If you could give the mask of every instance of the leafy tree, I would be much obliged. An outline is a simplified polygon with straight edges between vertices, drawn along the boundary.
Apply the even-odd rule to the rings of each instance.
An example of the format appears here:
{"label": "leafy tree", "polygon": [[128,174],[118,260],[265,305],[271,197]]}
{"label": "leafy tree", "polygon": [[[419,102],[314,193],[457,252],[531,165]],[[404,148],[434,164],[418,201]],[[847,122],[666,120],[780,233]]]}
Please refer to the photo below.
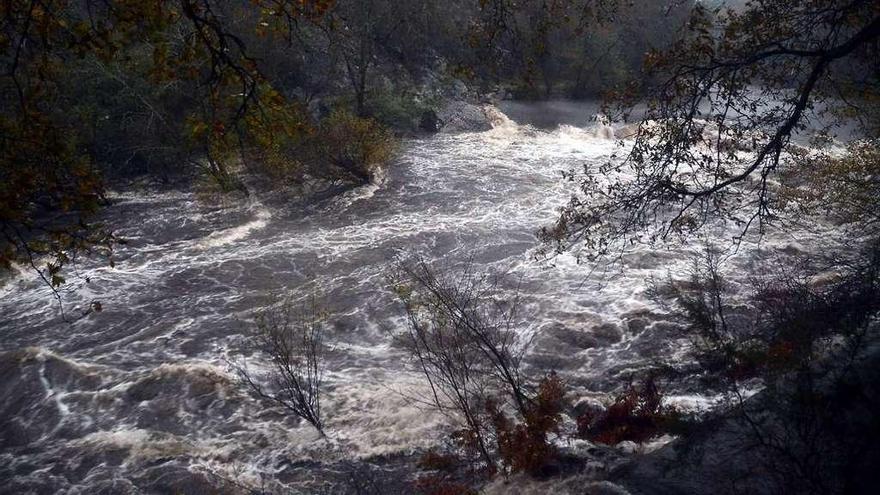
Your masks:
{"label": "leafy tree", "polygon": [[[115,240],[110,231],[89,222],[102,202],[104,183],[99,160],[111,159],[118,151],[107,147],[109,132],[103,122],[112,116],[113,101],[93,106],[77,104],[79,84],[71,84],[72,78],[83,68],[101,76],[95,80],[119,91],[123,97],[135,102],[143,121],[154,122],[183,141],[205,159],[199,163],[225,187],[236,187],[229,168],[237,151],[249,146],[272,146],[277,138],[297,132],[303,126],[303,113],[267,83],[255,59],[249,54],[241,36],[232,29],[232,6],[209,0],[167,0],[148,2],[128,0],[5,0],[0,3],[0,87],[3,95],[0,104],[0,264],[3,268],[21,260],[32,265],[53,288],[64,282],[59,270],[80,251],[92,249],[107,254]],[[278,18],[309,20],[321,17],[333,2],[326,0],[258,0],[252,3],[260,14],[251,30]],[[182,88],[193,97],[180,116],[156,109],[156,101]],[[44,255],[49,257],[45,266],[37,266]]]}
{"label": "leafy tree", "polygon": [[511,82],[523,96],[546,98],[561,95],[576,97],[594,97],[626,84],[626,77],[639,75],[644,52],[652,48],[659,49],[667,46],[692,6],[691,0],[673,0],[669,2],[596,0],[563,1],[555,0],[530,0],[519,2],[504,0],[480,1],[480,9],[469,37],[477,55],[472,62],[474,71],[485,78],[496,77],[505,82]]}
{"label": "leafy tree", "polygon": [[342,110],[335,110],[320,123],[314,145],[318,153],[315,166],[323,169],[316,171],[316,175],[357,183],[369,183],[379,170],[390,161],[395,151],[396,143],[393,135],[373,119],[359,117]]}

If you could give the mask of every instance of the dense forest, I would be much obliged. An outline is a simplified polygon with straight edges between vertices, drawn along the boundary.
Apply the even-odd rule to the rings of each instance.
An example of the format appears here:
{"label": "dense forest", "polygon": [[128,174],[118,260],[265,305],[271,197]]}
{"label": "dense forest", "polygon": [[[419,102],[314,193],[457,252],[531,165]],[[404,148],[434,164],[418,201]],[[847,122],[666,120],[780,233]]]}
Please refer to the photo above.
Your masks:
{"label": "dense forest", "polygon": [[878,316],[880,309],[880,5],[871,0],[407,0],[0,0],[0,461],[0,493],[629,493],[874,493],[880,459]]}

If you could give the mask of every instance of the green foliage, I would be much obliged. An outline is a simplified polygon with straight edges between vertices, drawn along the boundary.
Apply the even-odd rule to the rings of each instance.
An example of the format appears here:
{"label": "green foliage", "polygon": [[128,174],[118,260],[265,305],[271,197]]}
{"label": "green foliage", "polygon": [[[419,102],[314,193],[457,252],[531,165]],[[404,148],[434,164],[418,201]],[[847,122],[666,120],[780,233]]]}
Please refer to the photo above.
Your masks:
{"label": "green foliage", "polygon": [[421,98],[409,92],[387,90],[379,92],[372,93],[367,104],[367,113],[374,119],[385,127],[405,132],[418,131],[423,114],[427,112],[435,111],[439,105],[439,100],[427,98]]}

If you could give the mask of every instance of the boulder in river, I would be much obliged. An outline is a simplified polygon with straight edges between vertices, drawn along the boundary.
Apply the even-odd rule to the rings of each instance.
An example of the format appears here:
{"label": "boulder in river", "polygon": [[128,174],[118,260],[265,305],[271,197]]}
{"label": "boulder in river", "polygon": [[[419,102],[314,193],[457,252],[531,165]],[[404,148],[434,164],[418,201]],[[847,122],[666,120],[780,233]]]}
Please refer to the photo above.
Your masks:
{"label": "boulder in river", "polygon": [[493,128],[492,121],[486,110],[487,106],[473,104],[463,101],[451,101],[442,107],[437,115],[440,122],[440,131],[446,133],[469,132],[480,132],[489,130]]}
{"label": "boulder in river", "polygon": [[451,82],[449,89],[449,92],[453,97],[458,98],[463,98],[467,97],[470,92],[469,88],[464,82],[459,79],[456,79]]}

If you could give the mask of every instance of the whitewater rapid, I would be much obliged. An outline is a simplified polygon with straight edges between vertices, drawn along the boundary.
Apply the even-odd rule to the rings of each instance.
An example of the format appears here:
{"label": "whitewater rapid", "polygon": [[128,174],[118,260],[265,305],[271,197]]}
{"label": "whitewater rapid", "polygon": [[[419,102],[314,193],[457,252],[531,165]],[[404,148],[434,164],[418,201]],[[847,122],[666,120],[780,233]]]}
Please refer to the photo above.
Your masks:
{"label": "whitewater rapid", "polygon": [[[522,286],[521,332],[536,336],[527,364],[539,370],[556,370],[566,378],[573,399],[611,392],[633,371],[676,355],[682,348],[675,330],[645,294],[650,279],[685,270],[702,246],[697,243],[638,248],[598,275],[565,254],[548,263],[534,258],[536,229],[553,221],[557,210],[575,191],[575,184],[561,179],[564,170],[593,170],[622,152],[603,125],[559,126],[546,130],[500,117],[491,131],[408,140],[388,173],[378,183],[318,202],[299,202],[280,192],[253,195],[250,200],[224,205],[208,204],[189,191],[148,190],[114,194],[104,220],[128,243],[118,248],[113,268],[101,260],[82,260],[64,296],[65,322],[50,291],[26,270],[5,284],[0,302],[0,401],[0,490],[81,493],[143,491],[158,493],[229,482],[251,487],[273,484],[305,490],[341,482],[350,460],[402,455],[440,443],[449,431],[447,419],[408,400],[425,387],[388,336],[404,324],[400,308],[387,286],[388,265],[397,254],[420,253],[436,264],[453,267],[470,258],[479,269],[509,271]],[[235,382],[227,362],[244,358],[259,368],[261,356],[244,356],[242,349],[253,312],[281,296],[304,297],[316,293],[333,315],[324,410],[330,439],[320,441],[310,427],[248,396]],[[809,231],[781,234],[760,244],[743,244],[731,258],[733,266],[745,266],[784,248],[795,251],[828,243],[830,228],[817,225]],[[706,234],[718,242],[729,242],[730,234],[721,224]],[[100,301],[103,311],[81,316],[94,301]]]}

